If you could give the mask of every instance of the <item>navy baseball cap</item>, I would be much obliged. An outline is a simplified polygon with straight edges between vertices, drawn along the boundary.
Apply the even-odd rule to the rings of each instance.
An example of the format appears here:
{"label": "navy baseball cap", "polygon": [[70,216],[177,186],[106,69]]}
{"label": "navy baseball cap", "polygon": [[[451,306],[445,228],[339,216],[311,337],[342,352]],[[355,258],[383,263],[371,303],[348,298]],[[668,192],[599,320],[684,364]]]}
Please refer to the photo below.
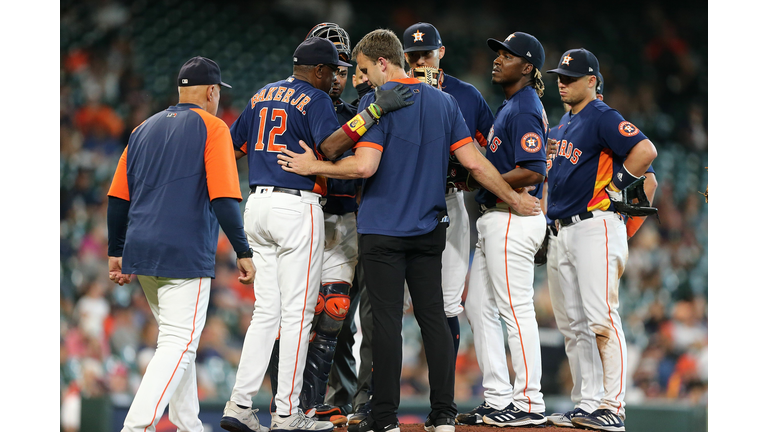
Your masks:
{"label": "navy baseball cap", "polygon": [[429,51],[437,49],[443,46],[441,37],[437,29],[432,24],[419,22],[406,29],[403,35],[403,40],[404,52],[423,51]]}
{"label": "navy baseball cap", "polygon": [[604,88],[604,80],[602,75],[598,70],[597,74],[598,82],[596,88],[596,94],[603,94]]}
{"label": "navy baseball cap", "polygon": [[317,37],[310,37],[302,42],[296,49],[293,55],[293,65],[317,65],[321,64],[351,67],[354,66],[339,59],[337,47],[328,39]]}
{"label": "navy baseball cap", "polygon": [[587,75],[597,75],[599,72],[599,63],[596,57],[589,51],[583,48],[572,49],[565,52],[560,59],[559,65],[556,69],[548,70],[547,73],[556,73],[562,75],[573,77],[579,77]]}
{"label": "navy baseball cap", "polygon": [[210,59],[200,56],[196,56],[186,62],[180,70],[178,77],[178,86],[182,87],[191,86],[217,84],[229,88],[233,88],[228,84],[222,82],[220,69],[217,63]]}
{"label": "navy baseball cap", "polygon": [[505,50],[516,56],[521,57],[534,65],[538,70],[542,69],[545,58],[544,50],[542,44],[533,36],[523,32],[514,32],[507,37],[503,42],[490,38],[487,41],[488,46],[495,52],[501,49]]}

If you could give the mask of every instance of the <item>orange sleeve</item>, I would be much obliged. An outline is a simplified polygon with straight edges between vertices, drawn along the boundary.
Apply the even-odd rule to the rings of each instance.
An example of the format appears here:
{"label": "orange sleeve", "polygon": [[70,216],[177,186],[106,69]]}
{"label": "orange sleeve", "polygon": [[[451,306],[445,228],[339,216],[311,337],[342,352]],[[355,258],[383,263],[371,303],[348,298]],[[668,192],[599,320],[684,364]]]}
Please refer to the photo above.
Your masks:
{"label": "orange sleeve", "polygon": [[129,189],[127,179],[127,152],[128,148],[127,145],[119,160],[110,188],[108,192],[108,196],[111,196],[123,199],[123,200],[130,201]]}
{"label": "orange sleeve", "polygon": [[450,150],[452,152],[453,152],[457,149],[473,141],[472,137],[467,137],[463,139],[462,139],[451,145]]}
{"label": "orange sleeve", "polygon": [[366,147],[373,148],[382,152],[383,152],[383,146],[380,145],[372,142],[368,142],[362,141],[364,142],[359,142],[355,144],[354,149],[362,147]]}
{"label": "orange sleeve", "polygon": [[204,157],[209,196],[211,200],[224,197],[233,198],[242,201],[237,168],[233,145],[230,132],[222,120],[200,109],[192,109],[198,112],[205,123],[207,131],[207,138],[205,146],[205,157]]}
{"label": "orange sleeve", "polygon": [[476,130],[475,137],[475,138],[481,147],[486,147],[487,145],[487,141],[484,135],[478,130]]}

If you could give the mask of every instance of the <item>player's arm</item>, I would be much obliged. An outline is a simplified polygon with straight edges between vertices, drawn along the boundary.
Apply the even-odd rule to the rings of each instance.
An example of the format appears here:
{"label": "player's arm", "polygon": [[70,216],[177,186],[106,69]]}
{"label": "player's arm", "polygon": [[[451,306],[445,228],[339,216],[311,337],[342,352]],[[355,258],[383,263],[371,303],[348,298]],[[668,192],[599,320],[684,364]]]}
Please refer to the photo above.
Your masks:
{"label": "player's arm", "polygon": [[122,274],[122,258],[129,217],[130,201],[130,196],[127,179],[127,157],[128,147],[126,147],[118,163],[108,194],[107,226],[108,230],[108,253],[109,279],[121,286],[131,281],[132,275]]}
{"label": "player's arm", "polygon": [[[645,172],[646,179],[643,184],[643,188],[650,204],[652,204],[658,184],[654,172]],[[629,219],[626,224],[627,236],[629,238],[633,237],[645,221],[646,217],[644,216],[636,216]]]}
{"label": "player's arm", "polygon": [[541,174],[523,167],[516,167],[516,168],[502,175],[503,179],[513,188],[517,189],[523,187],[536,185],[543,182],[545,178],[545,176]]}
{"label": "player's arm", "polygon": [[[335,160],[354,145],[370,127],[377,123],[380,118],[385,114],[413,104],[414,101],[407,100],[414,95],[408,87],[399,84],[390,90],[381,90],[377,88],[374,97],[369,94],[365,96],[358,110],[358,114],[321,142],[318,146],[320,153],[330,160]],[[374,98],[371,104],[364,104]]]}
{"label": "player's arm", "polygon": [[278,155],[279,163],[285,171],[301,175],[319,175],[331,178],[347,179],[370,178],[377,170],[381,159],[382,151],[372,147],[360,147],[355,150],[355,154],[334,162],[317,160],[310,147],[300,140],[299,143],[305,151],[301,153],[293,152],[287,149],[282,149],[282,153]]}
{"label": "player's arm", "polygon": [[624,163],[624,168],[632,175],[637,178],[647,171],[653,161],[657,157],[657,152],[655,147],[649,139],[644,139],[635,145],[630,151]]}
{"label": "player's arm", "polygon": [[453,150],[454,154],[462,165],[470,172],[472,176],[478,183],[508,204],[516,211],[523,215],[532,215],[539,214],[541,211],[539,200],[529,194],[527,190],[519,192],[514,191],[510,186],[502,177],[490,161],[481,154],[474,145],[464,145]]}

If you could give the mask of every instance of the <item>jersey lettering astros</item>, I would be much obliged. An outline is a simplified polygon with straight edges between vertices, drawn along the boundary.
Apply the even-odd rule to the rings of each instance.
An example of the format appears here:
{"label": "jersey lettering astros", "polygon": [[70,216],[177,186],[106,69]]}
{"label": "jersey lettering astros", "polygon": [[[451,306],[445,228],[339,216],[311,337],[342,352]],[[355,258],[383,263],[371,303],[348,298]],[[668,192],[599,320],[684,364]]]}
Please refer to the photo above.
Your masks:
{"label": "jersey lettering astros", "polygon": [[[546,176],[546,143],[549,129],[546,114],[542,104],[535,90],[531,86],[526,86],[507,99],[500,108],[488,137],[486,157],[500,173],[504,174],[518,167],[522,167]],[[482,187],[476,195],[476,200],[479,204],[492,205],[500,202],[496,196]],[[540,184],[528,193],[541,199],[542,188]]]}
{"label": "jersey lettering astros", "polygon": [[557,141],[557,151],[552,163],[548,180],[548,209],[547,216],[551,219],[560,219],[595,210],[612,211],[612,205],[605,189],[634,145],[647,138],[637,127],[623,118],[620,113],[596,98],[577,114],[573,115],[569,112],[564,115],[558,127],[552,129],[552,135]]}

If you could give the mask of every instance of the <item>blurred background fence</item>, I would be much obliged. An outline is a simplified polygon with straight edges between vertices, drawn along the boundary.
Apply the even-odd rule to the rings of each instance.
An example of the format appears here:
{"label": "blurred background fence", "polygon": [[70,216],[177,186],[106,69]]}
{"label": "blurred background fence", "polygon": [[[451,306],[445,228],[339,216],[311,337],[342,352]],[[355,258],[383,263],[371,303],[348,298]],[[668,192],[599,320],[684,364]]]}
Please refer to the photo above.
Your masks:
{"label": "blurred background fence", "polygon": [[[373,28],[389,28],[399,35],[414,22],[427,21],[438,27],[447,50],[441,65],[446,72],[477,86],[494,111],[504,99],[501,91],[490,84],[490,70],[494,55],[484,41],[521,30],[535,35],[546,48],[545,70],[554,68],[563,51],[583,46],[597,55],[605,81],[605,101],[641,129],[659,149],[654,165],[659,185],[655,200],[660,219],[649,219],[630,242],[630,254],[621,289],[621,312],[627,337],[629,366],[627,399],[628,407],[654,406],[661,402],[699,408],[707,405],[707,363],[708,217],[703,193],[707,187],[707,3],[701,2],[590,3],[589,8],[572,3],[548,2],[463,1],[362,3],[349,0],[288,0],[214,3],[200,0],[62,0],[61,5],[60,42],[60,378],[62,430],[90,429],[84,410],[96,401],[106,401],[117,410],[129,404],[156,345],[157,326],[137,282],[119,288],[107,279],[106,192],[119,157],[132,130],[148,116],[177,102],[176,77],[183,62],[198,54],[219,62],[223,77],[234,89],[223,91],[219,117],[231,125],[256,89],[291,74],[291,54],[312,26],[323,21],[337,22],[349,32],[353,44]],[[237,283],[232,247],[222,235],[217,255],[217,276],[212,285],[212,299],[197,358],[199,398],[207,406],[223,405],[231,392],[243,338],[253,307],[253,289]],[[543,392],[548,398],[548,412],[569,404],[570,378],[560,334],[556,330],[548,294],[545,268],[539,267],[536,274],[536,307],[544,354]],[[401,388],[405,404],[427,400],[428,389],[419,331],[412,314],[405,315],[405,347]],[[457,362],[456,403],[469,408],[482,399],[482,387],[469,326],[462,314],[462,340]],[[557,124],[563,113],[554,76],[546,74],[544,102],[551,123]],[[247,168],[241,159],[239,165],[242,190],[247,196]],[[349,101],[357,98],[350,81],[342,98]],[[467,208],[477,217],[471,194]]]}

